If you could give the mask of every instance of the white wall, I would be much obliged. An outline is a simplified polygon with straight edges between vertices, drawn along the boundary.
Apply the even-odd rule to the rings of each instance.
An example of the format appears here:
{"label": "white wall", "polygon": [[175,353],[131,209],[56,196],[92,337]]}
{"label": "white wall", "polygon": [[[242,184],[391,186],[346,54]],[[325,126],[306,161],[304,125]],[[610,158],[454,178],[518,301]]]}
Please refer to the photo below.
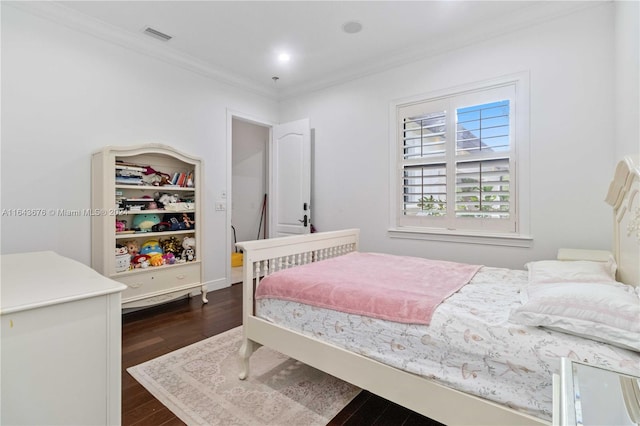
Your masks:
{"label": "white wall", "polygon": [[[227,108],[275,121],[278,106],[275,102],[110,43],[27,13],[2,2],[2,87],[1,208],[76,209],[90,208],[90,154],[106,145],[130,145],[148,142],[165,143],[204,159],[204,263],[205,279],[212,288],[225,284],[230,236],[225,212],[215,211],[213,202],[227,187],[227,152],[226,143]],[[1,252],[6,253],[51,250],[90,265],[90,217],[18,217],[2,216]]]}
{"label": "white wall", "polygon": [[624,1],[616,0],[615,5],[615,48],[616,56],[615,67],[616,119],[615,128],[616,150],[616,158],[620,158],[626,155],[640,155],[640,125],[638,119],[640,115],[640,86],[639,82],[640,70],[640,1]]}
{"label": "white wall", "polygon": [[[558,247],[595,248],[611,248],[611,213],[603,201],[615,163],[616,148],[612,130],[614,123],[614,24],[612,4],[604,4],[524,30],[320,91],[281,102],[281,122],[308,116],[315,131],[315,186],[314,225],[321,231],[352,227],[361,227],[362,249],[519,268],[528,260],[554,257]],[[442,242],[389,239],[387,233],[389,223],[389,104],[394,100],[523,71],[530,73],[531,233],[534,239],[532,248],[517,248]]]}
{"label": "white wall", "polygon": [[262,236],[267,222],[266,211],[260,227],[264,194],[267,190],[267,180],[266,175],[269,135],[269,128],[240,120],[234,118],[232,126],[233,141],[232,152],[232,224],[235,228],[237,241],[245,241],[257,239],[259,230]]}

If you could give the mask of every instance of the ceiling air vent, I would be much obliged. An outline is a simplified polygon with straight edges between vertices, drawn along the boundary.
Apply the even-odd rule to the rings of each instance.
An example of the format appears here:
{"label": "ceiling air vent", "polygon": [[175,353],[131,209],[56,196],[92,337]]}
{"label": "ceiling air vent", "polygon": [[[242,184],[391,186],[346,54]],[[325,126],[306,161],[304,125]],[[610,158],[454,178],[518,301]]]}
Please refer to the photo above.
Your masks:
{"label": "ceiling air vent", "polygon": [[164,41],[168,41],[173,38],[172,37],[172,36],[165,34],[150,27],[146,27],[143,32],[148,35],[161,40]]}

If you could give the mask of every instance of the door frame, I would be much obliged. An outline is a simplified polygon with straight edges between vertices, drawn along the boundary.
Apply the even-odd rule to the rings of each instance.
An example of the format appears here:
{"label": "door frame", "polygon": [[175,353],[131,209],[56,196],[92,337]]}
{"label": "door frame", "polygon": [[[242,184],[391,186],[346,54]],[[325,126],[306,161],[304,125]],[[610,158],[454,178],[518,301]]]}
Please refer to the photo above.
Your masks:
{"label": "door frame", "polygon": [[[268,128],[269,136],[267,151],[267,180],[266,185],[268,197],[267,198],[267,217],[269,217],[272,190],[273,178],[272,170],[273,140],[273,128],[277,123],[235,110],[227,108],[227,156],[226,160],[227,168],[227,174],[226,179],[227,183],[225,191],[226,195],[226,205],[225,256],[225,279],[227,287],[231,285],[231,253],[230,249],[232,241],[232,231],[231,233],[232,219],[230,209],[232,205],[233,194],[232,193],[232,184],[233,174],[232,165],[233,133],[232,131],[234,119],[244,121],[262,127]],[[272,236],[272,227],[269,222],[268,231],[268,239]],[[267,226],[267,219],[264,225]]]}

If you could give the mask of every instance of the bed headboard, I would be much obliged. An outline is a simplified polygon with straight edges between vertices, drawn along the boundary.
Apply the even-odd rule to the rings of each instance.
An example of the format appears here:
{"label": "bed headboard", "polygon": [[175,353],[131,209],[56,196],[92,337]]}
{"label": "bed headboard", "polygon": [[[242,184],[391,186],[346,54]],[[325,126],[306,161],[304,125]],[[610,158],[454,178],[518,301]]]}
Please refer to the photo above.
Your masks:
{"label": "bed headboard", "polygon": [[610,185],[605,201],[613,207],[613,219],[614,233],[613,250],[618,266],[617,280],[632,285],[640,287],[640,163],[637,158],[626,157],[617,164],[614,177]]}

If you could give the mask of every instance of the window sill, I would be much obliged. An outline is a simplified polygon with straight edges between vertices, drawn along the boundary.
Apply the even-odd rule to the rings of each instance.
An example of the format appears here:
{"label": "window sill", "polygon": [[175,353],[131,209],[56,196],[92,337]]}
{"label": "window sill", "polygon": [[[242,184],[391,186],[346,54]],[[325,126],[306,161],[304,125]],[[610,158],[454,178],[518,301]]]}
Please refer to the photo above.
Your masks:
{"label": "window sill", "polygon": [[451,242],[470,244],[491,245],[530,248],[533,244],[533,239],[531,236],[516,234],[502,234],[485,232],[435,229],[436,228],[421,228],[404,227],[400,228],[389,228],[388,235],[392,238],[421,240]]}

